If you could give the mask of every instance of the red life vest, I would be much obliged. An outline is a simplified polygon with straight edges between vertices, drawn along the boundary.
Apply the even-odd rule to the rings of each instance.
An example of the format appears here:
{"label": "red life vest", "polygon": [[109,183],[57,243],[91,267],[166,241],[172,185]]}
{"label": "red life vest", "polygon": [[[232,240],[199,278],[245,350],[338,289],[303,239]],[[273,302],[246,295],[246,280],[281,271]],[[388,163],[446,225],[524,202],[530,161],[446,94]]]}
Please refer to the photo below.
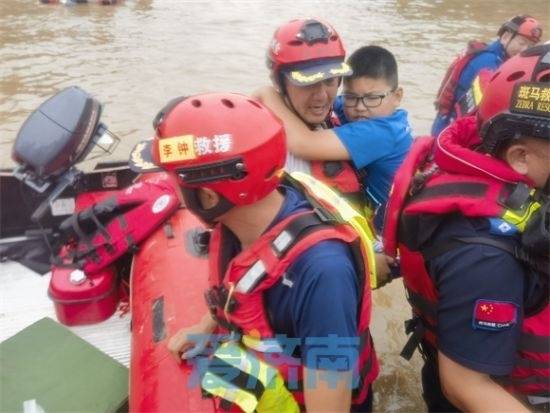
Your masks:
{"label": "red life vest", "polygon": [[166,174],[160,174],[160,177],[154,178],[134,184],[123,190],[117,191],[106,199],[74,214],[61,224],[60,229],[69,237],[69,246],[67,250],[72,262],[86,273],[91,274],[104,268],[115,261],[127,252],[136,248],[137,244],[143,240],[164,222],[179,206],[179,200],[172,183],[166,178]]}
{"label": "red life vest", "polygon": [[[414,333],[401,354],[409,358],[420,340],[424,340],[437,349],[437,311],[438,293],[433,281],[426,268],[424,260],[444,252],[461,243],[476,243],[493,245],[516,255],[505,246],[488,239],[460,239],[453,245],[435,247],[440,251],[419,251],[419,231],[415,231],[414,226],[420,216],[439,216],[452,213],[459,213],[467,217],[503,217],[508,220],[507,216],[520,206],[526,205],[525,200],[529,193],[530,180],[518,174],[501,161],[471,150],[481,143],[477,132],[475,117],[460,119],[439,136],[439,140],[429,137],[417,138],[409,155],[397,173],[388,204],[384,233],[385,252],[394,257],[399,249],[403,279],[415,319],[408,325],[408,333]],[[541,303],[539,311],[524,318],[518,350],[517,364],[506,382],[512,390],[526,394],[548,396],[550,377],[550,324],[548,303]],[[528,208],[524,217],[528,217],[530,212]]]}
{"label": "red life vest", "polygon": [[472,40],[468,42],[467,49],[455,58],[448,68],[438,91],[434,105],[439,115],[448,116],[453,110],[455,103],[455,95],[459,80],[465,68],[471,60],[485,50],[487,44],[477,40]]}
{"label": "red life vest", "polygon": [[[369,330],[371,307],[371,299],[366,256],[357,233],[349,225],[336,223],[328,218],[331,214],[326,211],[317,212],[307,211],[294,214],[281,221],[259,238],[252,246],[231,259],[225,249],[224,234],[226,230],[219,226],[213,231],[210,242],[210,288],[206,295],[209,306],[215,319],[224,327],[241,332],[245,336],[268,341],[275,336],[267,315],[263,294],[284,276],[286,270],[300,254],[321,241],[331,239],[341,240],[351,246],[356,260],[356,266],[361,276],[360,285],[362,289],[360,310],[358,316],[358,332],[360,339],[358,367],[360,383],[353,393],[353,403],[361,403],[366,399],[370,385],[378,375],[379,368]],[[293,371],[289,368],[300,363],[294,359],[294,362],[282,363],[276,366],[288,384],[289,379],[301,381],[301,368]],[[289,387],[298,404],[304,405],[302,388],[295,390]],[[256,355],[264,358],[259,347]]]}
{"label": "red life vest", "polygon": [[358,171],[353,167],[349,161],[311,161],[311,172],[312,176],[325,183],[331,187],[336,189],[349,201],[356,205],[362,203],[366,202],[362,180],[367,174],[363,171]]}
{"label": "red life vest", "polygon": [[[349,202],[356,206],[362,206],[367,203],[367,199],[365,195],[365,189],[363,185],[363,180],[366,176],[366,169],[356,170],[350,161],[343,161],[311,161],[311,175],[320,181],[339,191]],[[333,111],[324,126],[331,129],[340,125],[340,121]]]}

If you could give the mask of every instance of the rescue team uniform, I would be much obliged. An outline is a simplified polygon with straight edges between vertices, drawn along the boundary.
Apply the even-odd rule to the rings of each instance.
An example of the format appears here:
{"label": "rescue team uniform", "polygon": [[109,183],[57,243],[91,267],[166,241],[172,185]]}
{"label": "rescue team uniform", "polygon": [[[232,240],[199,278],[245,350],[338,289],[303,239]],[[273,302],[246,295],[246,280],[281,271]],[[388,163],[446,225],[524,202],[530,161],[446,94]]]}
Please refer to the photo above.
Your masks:
{"label": "rescue team uniform", "polygon": [[412,132],[408,119],[407,111],[398,108],[391,116],[362,120],[349,123],[344,114],[342,97],[339,95],[333,107],[342,125],[334,128],[333,130],[346,148],[356,170],[365,172],[361,174],[363,187],[369,202],[376,211],[374,219],[375,228],[380,231],[383,224],[385,209],[393,178],[396,171],[406,156],[412,143]]}
{"label": "rescue team uniform", "polygon": [[[290,404],[279,402],[278,409],[282,411],[296,411],[303,406],[302,365],[311,369],[339,371],[354,371],[357,386],[353,391],[354,411],[372,411],[371,384],[378,374],[378,366],[368,328],[370,317],[370,288],[364,276],[364,268],[358,268],[357,249],[351,246],[356,235],[353,231],[337,233],[313,212],[310,202],[295,188],[282,185],[279,189],[285,198],[282,208],[260,240],[242,253],[238,239],[225,227],[215,229],[210,244],[211,268],[219,268],[211,276],[211,288],[206,296],[214,317],[222,327],[241,332],[249,353],[254,352],[261,359],[266,359],[261,349],[269,341],[272,345],[275,334],[277,346],[285,347],[285,337],[299,340],[299,346],[292,350],[287,362],[275,366],[282,375],[295,401]],[[230,402],[245,410],[246,403],[239,402],[233,393],[227,396],[228,383],[215,390],[204,389],[223,399],[222,403]],[[263,411],[269,411],[261,401],[264,391],[254,393],[256,398],[249,407]],[[280,262],[270,262],[268,250],[276,247]],[[219,380],[215,373],[209,372],[208,380]],[[253,262],[260,256],[263,269],[258,271],[259,261]],[[284,399],[284,390],[279,389],[278,399]],[[234,278],[234,272],[241,272],[240,276]],[[250,394],[252,389],[240,387]],[[295,365],[294,373],[288,368]],[[230,292],[233,284],[235,293]]]}
{"label": "rescue team uniform", "polygon": [[[419,138],[397,176],[389,205],[384,238],[388,254],[394,254],[399,247],[403,277],[414,317],[408,324],[407,332],[413,334],[402,353],[408,359],[418,343],[425,359],[422,374],[424,397],[430,411],[456,411],[441,391],[437,363],[437,349],[464,367],[492,376],[515,393],[523,394],[525,398],[550,395],[550,314],[548,304],[548,275],[540,272],[549,261],[537,262],[521,251],[521,233],[540,205],[529,198],[529,192],[525,178],[495,159],[486,157],[484,165],[469,156],[475,153],[470,148],[479,146],[475,116],[458,120],[441,135],[433,149],[433,138]],[[433,150],[437,168],[428,159]]]}
{"label": "rescue team uniform", "polygon": [[[504,47],[501,43],[499,38],[475,54],[463,69],[459,76],[453,102],[458,102],[461,97],[469,90],[475,78],[482,69],[495,70],[502,64],[506,57],[506,52]],[[447,127],[456,117],[455,109],[452,109],[449,114],[444,114],[438,113],[433,123],[431,132],[432,136],[437,137],[445,127]]]}

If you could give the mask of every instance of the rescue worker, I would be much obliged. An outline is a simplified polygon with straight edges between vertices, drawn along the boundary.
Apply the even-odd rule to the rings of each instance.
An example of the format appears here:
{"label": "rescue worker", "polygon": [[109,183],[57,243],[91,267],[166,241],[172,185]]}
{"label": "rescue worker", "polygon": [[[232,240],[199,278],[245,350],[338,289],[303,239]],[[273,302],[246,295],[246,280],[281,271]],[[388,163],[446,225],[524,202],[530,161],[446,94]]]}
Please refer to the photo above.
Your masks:
{"label": "rescue worker", "polygon": [[[232,379],[221,378],[217,369],[209,367],[203,379],[203,389],[217,397],[222,407],[235,406],[245,411],[297,411],[302,408],[311,411],[349,411],[352,402],[361,411],[370,411],[372,404],[371,383],[377,377],[378,365],[368,328],[371,302],[368,275],[373,256],[372,245],[359,242],[357,232],[349,225],[335,219],[334,210],[320,202],[309,186],[283,174],[286,156],[285,134],[282,124],[266,107],[246,96],[227,93],[211,93],[174,101],[157,116],[155,138],[141,156],[177,176],[187,208],[213,228],[209,243],[210,287],[206,294],[210,311],[198,325],[179,331],[170,338],[168,346],[178,361],[190,356],[189,350],[197,344],[197,335],[211,335],[216,329],[223,328],[240,338],[237,358],[215,352],[212,360],[240,373]],[[275,367],[287,386],[272,385],[261,373]],[[273,347],[285,350],[279,357],[273,357]],[[246,366],[260,363],[259,372]]]}
{"label": "rescue worker", "polygon": [[437,114],[432,127],[431,134],[435,137],[457,117],[455,105],[460,104],[461,100],[470,89],[476,77],[482,69],[494,71],[507,59],[514,56],[539,42],[542,36],[542,29],[538,21],[529,15],[518,15],[501,25],[497,33],[498,38],[488,45],[478,41],[469,42],[467,50],[453,61],[446,73],[439,89],[435,103]]}
{"label": "rescue worker", "polygon": [[[330,24],[315,19],[294,19],[280,26],[275,30],[267,51],[267,64],[273,85],[281,95],[290,109],[311,129],[331,128],[336,118],[331,116],[332,108],[342,77],[352,75],[352,70],[345,61],[346,52],[340,36]],[[350,164],[337,162],[340,166],[324,162],[309,162],[288,153],[285,169],[289,172],[298,171],[309,173],[337,188],[340,180],[345,182],[338,188],[344,193],[353,192],[342,185],[358,186],[359,181]],[[355,181],[350,183],[344,181]]]}
{"label": "rescue worker", "polygon": [[[333,128],[339,124],[338,118],[331,112],[342,77],[352,76],[353,71],[345,61],[346,52],[341,38],[335,29],[328,23],[314,19],[295,19],[281,25],[275,30],[267,52],[267,65],[270,71],[270,77],[274,87],[280,94],[286,104],[310,130]],[[349,160],[320,160],[308,161],[288,152],[285,168],[288,172],[299,171],[310,174],[338,191],[362,213],[374,225],[374,208],[366,195],[364,180],[367,168],[356,170]],[[391,280],[391,268],[396,262],[382,254],[376,254],[377,280],[370,285],[375,288]],[[258,91],[258,98],[262,92]]]}
{"label": "rescue worker", "polygon": [[425,361],[422,373],[424,395],[429,411],[510,411],[547,410],[550,406],[550,313],[549,309],[550,137],[550,45],[542,45],[527,50],[505,62],[494,74],[485,88],[477,116],[459,119],[436,138],[418,138],[396,177],[389,204],[384,237],[387,253],[394,255],[399,250],[403,277],[414,316],[406,328],[412,335],[402,354],[409,359],[415,346],[419,345]]}

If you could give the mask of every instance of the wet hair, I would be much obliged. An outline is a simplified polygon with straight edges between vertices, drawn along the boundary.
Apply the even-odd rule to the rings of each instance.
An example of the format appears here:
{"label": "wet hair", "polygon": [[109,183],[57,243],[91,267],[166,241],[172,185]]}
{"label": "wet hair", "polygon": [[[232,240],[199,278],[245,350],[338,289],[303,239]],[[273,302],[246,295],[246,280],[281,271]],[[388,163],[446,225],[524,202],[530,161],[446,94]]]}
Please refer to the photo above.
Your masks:
{"label": "wet hair", "polygon": [[344,78],[344,82],[361,77],[366,77],[374,79],[383,79],[393,88],[398,87],[398,72],[396,59],[390,51],[382,47],[372,45],[368,46],[364,46],[358,49],[350,55],[347,62],[351,67],[353,71],[353,75],[349,77]]}

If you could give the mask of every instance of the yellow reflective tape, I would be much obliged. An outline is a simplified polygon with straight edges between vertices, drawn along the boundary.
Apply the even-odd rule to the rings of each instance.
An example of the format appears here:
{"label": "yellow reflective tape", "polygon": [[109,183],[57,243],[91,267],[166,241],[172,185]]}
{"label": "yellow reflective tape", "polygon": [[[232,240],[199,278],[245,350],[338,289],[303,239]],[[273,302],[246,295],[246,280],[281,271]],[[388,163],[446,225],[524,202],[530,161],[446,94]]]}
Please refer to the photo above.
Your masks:
{"label": "yellow reflective tape", "polygon": [[335,209],[342,219],[351,225],[360,237],[367,256],[370,285],[373,290],[378,286],[376,275],[376,269],[375,256],[373,246],[375,236],[366,218],[354,209],[343,197],[339,195],[328,186],[322,182],[307,174],[299,172],[295,172],[290,175],[298,181],[303,184],[311,195],[325,202],[330,205]]}
{"label": "yellow reflective tape", "polygon": [[251,413],[255,411],[258,404],[258,401],[253,394],[241,389],[226,381],[211,372],[207,371],[201,381],[201,385],[202,389],[213,395],[221,398],[237,405],[246,413]]}
{"label": "yellow reflective tape", "polygon": [[477,107],[481,101],[483,94],[482,89],[480,84],[480,80],[479,76],[477,76],[474,81],[472,87],[472,89],[474,101],[475,106]]}
{"label": "yellow reflective tape", "polygon": [[159,159],[162,164],[192,159],[196,159],[193,135],[183,135],[170,138],[162,139],[157,140],[158,147]]}
{"label": "yellow reflective tape", "polygon": [[295,413],[299,412],[299,405],[286,387],[280,372],[274,367],[259,358],[253,353],[248,351],[236,342],[227,342],[221,344],[213,355],[234,367],[259,380],[264,387],[264,391],[259,400],[250,392],[245,389],[238,388],[210,371],[206,372],[201,382],[201,388],[213,395],[224,399],[239,406],[245,412],[271,413],[286,412]]}
{"label": "yellow reflective tape", "polygon": [[300,83],[314,83],[316,82],[324,79],[324,75],[322,72],[318,72],[310,75],[305,75],[298,71],[292,71],[290,74],[291,78],[296,81]]}
{"label": "yellow reflective tape", "polygon": [[330,71],[329,72],[334,75],[343,75],[348,73],[351,72],[351,68],[350,67],[347,63],[343,62],[342,61],[341,67],[337,68],[330,69]]}
{"label": "yellow reflective tape", "polygon": [[286,387],[285,383],[281,375],[277,374],[264,393],[259,402],[256,408],[257,413],[278,413],[282,412],[289,413],[297,413],[301,410],[299,406],[292,394]]}
{"label": "yellow reflective tape", "polygon": [[240,345],[234,342],[228,342],[221,345],[216,351],[214,355],[236,368],[256,378],[266,387],[277,373],[277,370],[257,357],[252,353],[248,351]]}
{"label": "yellow reflective tape", "polygon": [[527,224],[533,215],[540,207],[540,203],[536,202],[531,202],[528,206],[521,210],[514,211],[512,210],[506,210],[502,217],[505,221],[516,226],[520,232],[524,231]]}

